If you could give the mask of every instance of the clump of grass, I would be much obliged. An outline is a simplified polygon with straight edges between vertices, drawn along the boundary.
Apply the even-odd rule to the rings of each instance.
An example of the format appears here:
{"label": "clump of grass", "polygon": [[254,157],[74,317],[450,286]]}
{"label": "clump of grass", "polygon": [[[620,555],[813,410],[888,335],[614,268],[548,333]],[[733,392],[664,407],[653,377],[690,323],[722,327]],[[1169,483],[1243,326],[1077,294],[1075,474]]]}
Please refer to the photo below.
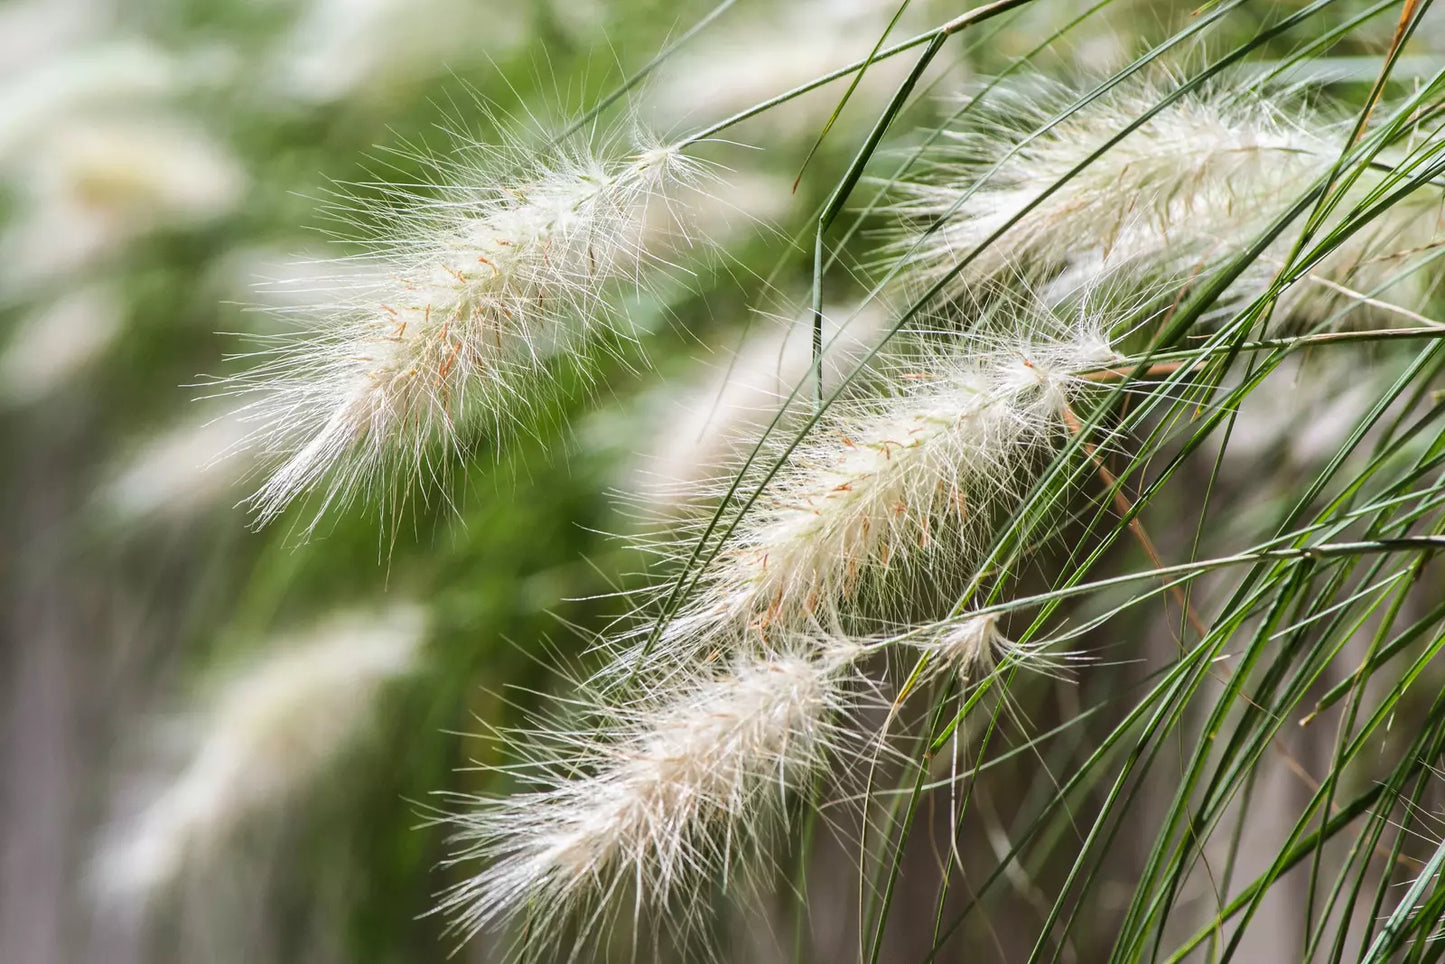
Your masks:
{"label": "clump of grass", "polygon": [[[1117,920],[1114,961],[1162,952],[1180,896],[1236,796],[1248,800],[1261,755],[1354,634],[1381,625],[1347,687],[1328,691],[1315,713],[1350,695],[1342,735],[1364,715],[1366,678],[1445,620],[1438,606],[1406,630],[1391,629],[1440,542],[1440,440],[1424,411],[1440,370],[1428,264],[1444,244],[1439,78],[1385,107],[1382,80],[1353,115],[1317,107],[1315,91],[1240,83],[1220,66],[1187,81],[1131,70],[1090,92],[1038,78],[990,85],[912,166],[883,181],[898,227],[881,245],[854,253],[923,296],[895,317],[893,336],[825,392],[821,309],[813,329],[812,412],[780,401],[774,423],[725,487],[699,480],[687,501],[716,505],[701,529],[679,521],[655,543],[671,578],[595,646],[601,668],[573,689],[565,712],[501,736],[519,792],[454,797],[451,867],[464,874],[440,903],[458,934],[513,928],[517,954],[584,954],[613,928],[654,929],[684,943],[706,930],[704,892],[757,880],[797,801],[815,815],[811,792],[834,767],[865,760],[882,856],[861,845],[860,957],[879,961],[910,834],[940,749],[954,743],[948,788],[956,838],[986,760],[966,774],[957,763],[968,714],[987,712],[985,745],[1008,712],[1029,753],[1039,749],[1006,688],[1021,667],[1057,673],[1075,656],[1055,647],[1165,597],[1168,661],[1138,687],[1138,702],[1066,759],[1077,764],[1007,833],[990,834],[998,864],[981,888],[1022,876],[1022,849],[1067,839],[1057,896],[1030,896],[1046,912],[1031,959],[1039,959],[1082,909],[1105,903]],[[636,275],[652,256],[642,234],[646,205],[695,171],[682,153],[698,136],[614,160],[532,158],[460,205],[416,208],[403,221],[418,241],[389,281],[323,336],[288,348],[252,376],[281,466],[253,500],[264,521],[297,496],[326,485],[323,507],[362,487],[387,490],[423,475],[436,442],[449,447],[473,401],[494,422],[528,394],[545,359],[607,318],[603,282]],[[1194,487],[1176,484],[1213,433],[1226,441],[1242,402],[1296,350],[1428,339],[1296,501],[1265,521],[1258,544],[1201,557],[1258,518],[1217,526],[1208,512],[1222,487],[1216,463]],[[1445,740],[1438,712],[1389,780],[1336,808],[1344,766],[1362,761],[1415,678],[1406,672],[1336,757],[1269,872],[1235,898],[1227,879],[1212,919],[1170,959],[1182,959],[1305,857],[1306,830],[1337,835],[1387,786],[1392,801]],[[1188,777],[1169,776],[1167,814],[1121,909],[1095,892],[1108,843],[1135,801],[1122,795],[1198,705],[1209,737],[1180,757]],[[824,304],[828,229],[934,55],[972,20],[967,14],[879,57],[929,43],[818,216],[813,303]],[[891,801],[875,798],[873,758],[889,747],[850,722],[876,709],[892,726],[913,694],[929,701]],[[950,938],[948,890],[962,850],[951,838],[932,921],[935,954]],[[1171,497],[1182,522],[1164,552],[1150,535],[1145,511]],[[874,654],[905,649],[918,661],[901,680],[871,675]],[[1086,833],[1073,812],[1097,780],[1113,786]],[[1081,597],[1097,605],[1080,627],[1050,634]],[[1312,7],[1257,33],[1242,53],[1309,17]],[[1203,603],[1193,595],[1206,573],[1230,590]],[[1343,308],[1381,330],[1337,332]],[[1005,614],[1035,613],[1022,632],[1002,629]],[[1199,701],[1210,677],[1227,680],[1216,702]],[[1148,566],[1100,576],[1095,570],[1143,558]],[[1181,37],[1227,15],[1212,9]],[[1087,728],[1095,707],[1060,724]]]}
{"label": "clump of grass", "polygon": [[1065,308],[1010,302],[986,320],[987,333],[943,336],[927,353],[896,357],[880,394],[864,393],[837,404],[780,466],[724,545],[715,573],[671,623],[656,648],[632,644],[627,630],[602,645],[614,655],[598,679],[600,702],[588,709],[593,723],[564,722],[525,764],[540,788],[500,798],[477,797],[459,817],[457,860],[480,860],[484,866],[450,893],[444,905],[465,933],[526,914],[524,933],[550,936],[580,925],[584,937],[620,913],[617,900],[627,898],[654,911],[677,909],[670,931],[683,936],[698,929],[696,892],[707,882],[757,869],[760,845],[780,823],[787,800],[829,763],[875,745],[828,722],[859,717],[873,701],[876,684],[857,684],[855,667],[864,656],[904,641],[933,662],[929,677],[977,682],[999,669],[1049,664],[1048,645],[1018,646],[1004,637],[991,613],[916,634],[867,633],[894,569],[968,571],[988,531],[992,510],[1016,498],[1049,442],[1065,439],[1070,402],[1099,384],[1086,376],[1119,358],[1109,345],[1114,318],[1083,296]]}

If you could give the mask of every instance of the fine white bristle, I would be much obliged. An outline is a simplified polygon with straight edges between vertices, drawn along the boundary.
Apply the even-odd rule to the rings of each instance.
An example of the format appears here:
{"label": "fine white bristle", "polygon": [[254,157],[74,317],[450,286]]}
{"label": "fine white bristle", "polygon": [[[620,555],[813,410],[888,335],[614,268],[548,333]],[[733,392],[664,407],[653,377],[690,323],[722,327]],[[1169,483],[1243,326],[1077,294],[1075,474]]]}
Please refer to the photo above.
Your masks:
{"label": "fine white bristle", "polygon": [[970,555],[986,538],[990,515],[1020,484],[1023,468],[1042,443],[1065,432],[1064,411],[1073,396],[1091,383],[1077,376],[1116,358],[1098,313],[1088,309],[1061,316],[1045,309],[1020,307],[1010,321],[991,319],[990,330],[946,338],[954,351],[935,351],[899,364],[883,394],[858,394],[838,400],[790,454],[742,515],[692,597],[653,644],[659,655],[682,658],[730,640],[765,639],[773,632],[847,631],[849,613],[858,613],[891,574],[917,573],[920,562],[967,572]]}

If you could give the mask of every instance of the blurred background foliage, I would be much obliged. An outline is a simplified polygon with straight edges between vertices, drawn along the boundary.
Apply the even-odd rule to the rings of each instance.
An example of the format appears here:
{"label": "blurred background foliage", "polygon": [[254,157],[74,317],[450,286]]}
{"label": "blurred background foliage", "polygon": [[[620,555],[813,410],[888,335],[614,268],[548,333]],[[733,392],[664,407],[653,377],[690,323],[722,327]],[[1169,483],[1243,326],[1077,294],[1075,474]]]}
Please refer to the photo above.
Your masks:
{"label": "blurred background foliage", "polygon": [[[609,592],[638,584],[647,560],[611,535],[637,526],[613,494],[636,486],[638,460],[673,431],[657,399],[709,383],[760,316],[795,317],[810,280],[809,220],[905,68],[902,57],[871,69],[794,194],[791,181],[843,89],[837,83],[736,129],[706,151],[720,166],[715,252],[700,252],[682,285],[630,295],[638,340],[601,349],[591,365],[558,371],[561,390],[529,428],[504,439],[482,439],[450,482],[416,496],[396,518],[360,505],[329,513],[310,540],[300,536],[315,507],[300,506],[262,532],[248,528],[246,457],[220,457],[241,437],[222,400],[205,400],[201,377],[232,372],[248,335],[280,330],[313,297],[318,265],[365,231],[325,216],[335,190],[375,197],[378,177],[402,183],[426,175],[417,152],[446,152],[458,133],[484,140],[578,115],[712,10],[708,3],[640,0],[6,0],[0,9],[0,425],[6,470],[0,478],[0,685],[5,692],[0,751],[0,962],[420,961],[441,959],[453,946],[428,908],[456,871],[440,868],[442,833],[417,818],[439,791],[481,788],[468,762],[496,751],[460,734],[517,721],[535,691],[554,686],[551,649],[568,659],[624,608]],[[114,829],[176,766],[162,723],[206,696],[208,682],[341,611],[374,612],[404,601],[426,609],[425,645],[415,671],[389,688],[367,734],[285,805],[245,822],[144,914],[108,906],[93,886],[95,856]],[[895,10],[887,0],[741,0],[671,57],[607,116],[672,133],[710,122],[868,53]],[[1115,0],[1034,55],[1034,70],[1097,76],[1190,20],[1193,3]],[[949,45],[927,83],[940,96],[1008,68],[1086,10],[1082,3],[1039,0]],[[1312,65],[1342,87],[1371,80],[1394,23],[1388,15],[1364,24]],[[1198,49],[1225,48],[1301,4],[1244,3]],[[1440,57],[1445,27],[1436,15],[1409,48],[1401,76]],[[964,8],[935,0],[912,3],[894,37],[910,35]],[[737,960],[787,959],[792,938],[737,940]],[[1309,27],[1321,32],[1365,5],[1341,2]],[[841,273],[830,295],[845,300],[864,289]],[[1309,38],[1287,33],[1262,59],[1288,52]],[[927,116],[948,109],[941,96],[913,108]],[[1263,460],[1276,457],[1277,434],[1257,443]],[[463,959],[488,957],[482,939],[463,949]]]}

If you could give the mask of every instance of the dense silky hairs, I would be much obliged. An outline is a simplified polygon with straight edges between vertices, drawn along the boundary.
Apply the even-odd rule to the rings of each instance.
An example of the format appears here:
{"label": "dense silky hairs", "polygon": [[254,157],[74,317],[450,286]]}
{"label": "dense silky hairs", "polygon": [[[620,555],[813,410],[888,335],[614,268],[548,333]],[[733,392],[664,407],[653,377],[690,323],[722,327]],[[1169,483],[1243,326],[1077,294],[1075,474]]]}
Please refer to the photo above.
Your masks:
{"label": "dense silky hairs", "polygon": [[[1348,119],[1319,105],[1308,88],[1217,81],[1170,99],[1178,80],[1155,72],[1120,83],[1072,112],[1069,107],[1089,88],[1038,77],[1004,83],[924,151],[907,177],[888,185],[899,227],[882,256],[904,259],[919,288],[941,281],[959,299],[1002,272],[1074,286],[1135,276],[1144,282],[1163,277],[1182,284],[1243,251],[1254,237],[1337,164],[1352,132]],[[1283,327],[1301,331],[1334,321],[1337,310],[1355,308],[1354,324],[1389,311],[1371,298],[1411,306],[1424,299],[1423,278],[1404,269],[1429,252],[1444,227],[1439,190],[1420,190],[1394,205],[1334,251],[1281,297],[1277,312]],[[1287,231],[1246,271],[1238,290],[1257,291],[1281,268],[1292,242]],[[1358,203],[1385,181],[1385,172],[1370,170],[1354,185],[1347,200]],[[1120,136],[1086,167],[1075,169]]]}
{"label": "dense silky hairs", "polygon": [[545,366],[600,334],[628,334],[627,319],[613,303],[617,281],[644,286],[647,273],[663,266],[664,237],[682,212],[668,193],[693,180],[698,166],[673,149],[636,139],[630,150],[609,142],[602,151],[569,142],[546,149],[460,147],[450,161],[437,164],[435,188],[419,193],[400,192],[381,213],[384,240],[342,288],[346,300],[307,319],[309,326],[254,354],[251,369],[221,384],[222,390],[243,396],[242,418],[255,426],[249,442],[272,462],[268,476],[250,500],[258,522],[267,523],[301,495],[323,492],[316,518],[333,502],[348,502],[357,496],[396,500],[444,473],[481,427],[495,432],[527,422],[531,398],[546,387]]}

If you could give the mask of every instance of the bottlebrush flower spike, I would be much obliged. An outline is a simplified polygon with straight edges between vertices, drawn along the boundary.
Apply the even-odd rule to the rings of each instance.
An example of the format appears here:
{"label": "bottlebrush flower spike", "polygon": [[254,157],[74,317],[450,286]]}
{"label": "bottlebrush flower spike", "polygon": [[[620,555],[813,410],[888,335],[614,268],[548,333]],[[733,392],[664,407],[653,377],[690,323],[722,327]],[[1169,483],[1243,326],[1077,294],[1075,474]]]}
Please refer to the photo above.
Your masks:
{"label": "bottlebrush flower spike", "polygon": [[[604,700],[588,706],[592,719],[551,721],[532,734],[531,789],[504,798],[463,798],[454,862],[481,860],[486,868],[454,888],[442,902],[458,930],[468,935],[525,916],[525,939],[555,940],[561,933],[584,943],[627,906],[684,938],[697,929],[702,887],[753,866],[769,831],[783,819],[782,799],[836,755],[885,749],[875,741],[843,738],[842,723],[870,699],[855,664],[895,639],[847,632],[860,591],[896,566],[966,554],[1000,492],[1013,491],[1039,444],[1064,429],[1064,408],[1090,382],[1081,375],[1115,360],[1104,315],[1085,299],[1056,310],[1014,301],[981,321],[979,333],[945,335],[948,350],[909,360],[892,394],[837,401],[742,518],[731,547],[671,628],[658,657],[638,662],[625,633],[609,666],[594,681]],[[947,667],[976,674],[1041,655],[1004,641],[991,615],[909,641]],[[719,674],[712,659],[692,659],[704,642],[731,671]]]}
{"label": "bottlebrush flower spike", "polygon": [[859,714],[898,706],[858,671],[865,658],[903,642],[936,659],[928,679],[953,671],[973,683],[1007,665],[1059,671],[1046,641],[1020,647],[999,633],[995,615],[981,613],[960,622],[917,627],[912,635],[869,638],[789,634],[773,649],[741,648],[727,658],[725,671],[708,662],[635,679],[630,701],[592,703],[586,694],[567,700],[582,713],[541,721],[540,729],[503,734],[504,742],[525,759],[498,772],[519,773],[529,788],[505,797],[460,795],[460,811],[438,818],[454,828],[452,866],[482,861],[484,868],[451,888],[439,906],[464,937],[507,923],[524,922],[520,939],[529,951],[570,939],[582,948],[629,910],[672,940],[686,942],[702,931],[703,888],[719,883],[745,887],[766,863],[767,846],[786,825],[786,802],[832,764],[864,761],[889,749],[859,730]]}
{"label": "bottlebrush flower spike", "polygon": [[1044,308],[1011,304],[997,310],[1011,318],[983,318],[977,334],[951,336],[953,351],[933,355],[890,374],[888,394],[839,399],[801,443],[743,516],[692,600],[666,626],[662,647],[688,656],[721,635],[766,637],[771,631],[850,633],[845,619],[890,570],[909,570],[924,557],[945,568],[985,535],[990,510],[1019,485],[1032,450],[1064,430],[1064,406],[1089,383],[1077,375],[1113,360],[1107,325],[1089,304],[1064,316]]}
{"label": "bottlebrush flower spike", "polygon": [[484,860],[484,870],[453,888],[441,905],[459,931],[469,936],[486,927],[525,916],[527,941],[556,941],[566,933],[582,945],[633,899],[637,913],[675,914],[671,935],[686,938],[701,911],[697,891],[722,873],[747,867],[771,832],[783,823],[785,798],[846,747],[841,717],[857,708],[860,695],[850,683],[850,668],[862,648],[836,640],[815,655],[777,653],[733,658],[730,672],[697,671],[657,682],[647,695],[623,706],[594,708],[610,726],[551,727],[529,768],[535,789],[500,798],[466,798],[467,811],[445,819],[457,827],[455,863]]}
{"label": "bottlebrush flower spike", "polygon": [[189,862],[214,855],[234,829],[258,813],[280,805],[326,769],[356,738],[375,712],[377,697],[386,683],[413,671],[419,654],[424,618],[417,607],[399,604],[379,613],[335,617],[306,637],[232,676],[186,728],[191,755],[175,779],[160,789],[134,819],[117,826],[113,845],[102,853],[96,880],[105,896],[142,905],[175,880]]}
{"label": "bottlebrush flower spike", "polygon": [[[1253,88],[1205,87],[1174,101],[1075,173],[1071,172],[1169,94],[1172,87],[1155,78],[1125,82],[1048,127],[1083,92],[1038,78],[993,91],[971,109],[966,128],[953,132],[925,156],[913,181],[891,186],[904,226],[887,250],[893,258],[907,254],[911,275],[925,288],[944,280],[949,296],[965,298],[977,284],[1015,270],[1043,279],[1063,272],[1068,287],[1086,285],[1092,279],[1132,272],[1151,277],[1184,277],[1240,250],[1339,160],[1350,128],[1312,107],[1300,91],[1274,93]],[[1405,259],[1445,241],[1439,188],[1417,191],[1331,255],[1281,299],[1281,310],[1314,322],[1342,301],[1336,282],[1367,291],[1390,280]],[[1293,240],[1288,231],[1244,283],[1256,288],[1269,280]],[[1362,196],[1381,175],[1370,171],[1356,189]],[[1399,287],[1385,298],[1418,297]]]}
{"label": "bottlebrush flower spike", "polygon": [[599,329],[616,330],[617,313],[607,300],[607,283],[621,279],[640,283],[657,235],[657,204],[674,211],[665,194],[672,185],[691,181],[698,167],[669,147],[648,146],[622,158],[606,158],[587,148],[558,148],[544,153],[471,151],[452,163],[437,163],[440,197],[400,193],[394,210],[387,212],[374,262],[379,280],[350,288],[346,302],[320,318],[314,328],[257,354],[258,366],[230,382],[230,392],[251,397],[242,416],[257,425],[253,443],[278,464],[250,501],[259,523],[270,521],[296,497],[324,488],[320,510],[363,489],[394,497],[418,477],[431,475],[430,458],[462,444],[469,423],[521,421],[544,363]]}

